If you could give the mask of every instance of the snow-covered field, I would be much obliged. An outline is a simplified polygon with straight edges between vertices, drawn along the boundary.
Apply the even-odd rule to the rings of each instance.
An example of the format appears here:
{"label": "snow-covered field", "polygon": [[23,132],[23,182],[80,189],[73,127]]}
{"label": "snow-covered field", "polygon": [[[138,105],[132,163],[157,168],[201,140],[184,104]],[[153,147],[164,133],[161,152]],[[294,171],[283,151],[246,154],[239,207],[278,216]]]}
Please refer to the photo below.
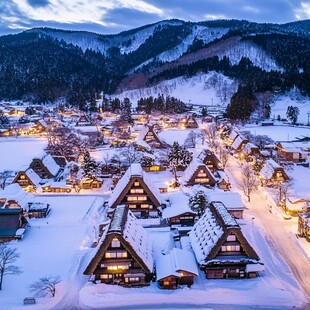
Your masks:
{"label": "snow-covered field", "polygon": [[300,127],[288,125],[277,123],[273,126],[248,125],[246,125],[240,128],[241,130],[248,131],[255,135],[266,135],[268,136],[275,141],[289,141],[296,140],[296,138],[300,138],[304,136],[309,137],[310,137],[310,128],[308,127]]}
{"label": "snow-covered field", "polygon": [[42,152],[47,145],[47,140],[42,138],[24,137],[19,137],[15,138],[1,138],[0,141],[1,158],[0,163],[0,171],[7,170],[17,171],[24,166],[28,166],[31,162],[34,157],[42,153]]}
{"label": "snow-covered field", "polygon": [[236,83],[221,74],[213,72],[206,74],[198,74],[190,78],[181,77],[162,82],[157,85],[152,87],[127,91],[115,96],[121,99],[128,97],[135,108],[138,100],[142,97],[146,97],[151,96],[156,97],[162,94],[165,96],[169,95],[177,98],[187,103],[203,105],[226,106],[228,103],[232,94],[236,91],[237,87]]}

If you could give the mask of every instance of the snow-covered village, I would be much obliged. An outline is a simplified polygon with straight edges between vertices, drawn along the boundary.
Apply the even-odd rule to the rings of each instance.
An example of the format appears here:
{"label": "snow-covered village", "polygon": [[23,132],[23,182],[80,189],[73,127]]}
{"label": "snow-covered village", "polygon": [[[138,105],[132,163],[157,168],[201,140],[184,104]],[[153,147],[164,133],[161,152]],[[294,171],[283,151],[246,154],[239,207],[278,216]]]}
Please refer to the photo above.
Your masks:
{"label": "snow-covered village", "polygon": [[192,0],[174,1],[148,0],[89,1],[65,0],[7,0],[0,4],[0,310],[122,310],[126,309],[287,310],[310,310],[310,162],[310,5],[304,1],[281,0],[231,1]]}
{"label": "snow-covered village", "polygon": [[[173,308],[183,304],[189,307],[204,307],[208,305],[229,305],[240,310],[244,306],[278,309],[302,308],[308,300],[310,247],[309,222],[309,183],[305,180],[309,174],[310,129],[307,124],[296,126],[287,120],[275,119],[243,124],[233,124],[222,117],[222,106],[204,106],[178,114],[146,113],[127,98],[108,100],[119,102],[123,108],[114,112],[104,112],[103,100],[97,100],[98,112],[86,113],[63,106],[52,107],[2,102],[3,115],[10,123],[8,130],[1,130],[0,147],[6,155],[1,157],[0,225],[1,293],[1,309],[24,309],[23,303],[31,304],[31,309],[122,309],[133,306],[143,309],[163,305]],[[196,98],[189,86],[183,84],[186,94]],[[207,89],[205,96],[214,94]],[[163,103],[167,105],[167,98],[162,97]],[[275,102],[271,110],[278,108]]]}

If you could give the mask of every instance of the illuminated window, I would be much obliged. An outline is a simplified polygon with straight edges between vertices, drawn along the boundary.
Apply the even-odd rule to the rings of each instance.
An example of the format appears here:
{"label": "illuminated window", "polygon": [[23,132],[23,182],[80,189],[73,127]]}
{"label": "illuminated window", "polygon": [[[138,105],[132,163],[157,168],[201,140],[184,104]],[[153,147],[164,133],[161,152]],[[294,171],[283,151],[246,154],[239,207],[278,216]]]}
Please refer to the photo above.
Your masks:
{"label": "illuminated window", "polygon": [[118,239],[114,238],[111,243],[111,247],[120,247],[120,241]]}
{"label": "illuminated window", "polygon": [[105,254],[105,258],[116,258],[116,252],[106,252]]}
{"label": "illuminated window", "polygon": [[156,172],[159,171],[159,166],[151,166],[150,169],[150,171]]}
{"label": "illuminated window", "polygon": [[240,250],[240,245],[228,245],[226,246],[222,246],[221,248],[222,252],[239,252]]}
{"label": "illuminated window", "polygon": [[101,274],[100,277],[102,279],[108,279],[108,275],[106,274]]}
{"label": "illuminated window", "polygon": [[121,252],[117,252],[116,255],[117,258],[127,258],[128,256],[128,255],[127,251],[123,251]]}
{"label": "illuminated window", "polygon": [[137,208],[137,205],[129,205],[130,208],[133,209]]}
{"label": "illuminated window", "polygon": [[135,181],[134,184],[134,186],[140,186],[140,183],[137,181]]}
{"label": "illuminated window", "polygon": [[196,178],[195,181],[197,183],[208,183],[210,181],[209,178]]}
{"label": "illuminated window", "polygon": [[149,208],[149,205],[147,204],[141,204],[141,208],[144,209]]}
{"label": "illuminated window", "polygon": [[163,284],[165,286],[167,286],[171,283],[168,281],[164,281]]}
{"label": "illuminated window", "polygon": [[143,194],[144,192],[144,190],[139,188],[140,189],[131,189],[130,192],[132,194]]}
{"label": "illuminated window", "polygon": [[25,175],[20,175],[20,179],[23,180],[25,180],[26,176],[25,178]]}
{"label": "illuminated window", "polygon": [[138,197],[138,201],[146,201],[147,200],[147,196],[138,196],[137,199]]}
{"label": "illuminated window", "polygon": [[120,270],[124,270],[129,269],[129,266],[125,265],[117,265],[113,266],[109,266],[108,265],[107,270],[111,271]]}

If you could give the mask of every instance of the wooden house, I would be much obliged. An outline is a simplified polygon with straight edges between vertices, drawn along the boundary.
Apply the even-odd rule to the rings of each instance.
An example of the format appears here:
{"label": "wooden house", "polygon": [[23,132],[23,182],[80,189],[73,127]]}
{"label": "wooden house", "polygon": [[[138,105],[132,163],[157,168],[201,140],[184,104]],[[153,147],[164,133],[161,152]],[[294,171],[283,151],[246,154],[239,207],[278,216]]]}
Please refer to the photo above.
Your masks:
{"label": "wooden house", "polygon": [[210,191],[206,193],[206,199],[209,205],[210,204],[214,202],[220,202],[225,206],[227,210],[234,218],[238,219],[242,219],[243,217],[243,213],[245,208],[241,198],[240,194],[236,192],[228,192],[222,191],[216,190],[218,191]]}
{"label": "wooden house", "polygon": [[190,208],[188,202],[188,196],[182,191],[173,192],[169,193],[169,198],[165,200],[165,208],[162,209],[162,219],[166,220],[167,224],[172,227],[180,226],[185,227],[185,226],[190,227],[194,225],[196,217],[197,217],[197,213]]}
{"label": "wooden house", "polygon": [[221,162],[218,158],[214,153],[207,149],[205,149],[201,151],[197,157],[199,159],[209,168],[212,173],[219,170],[223,170],[223,166]]}
{"label": "wooden house", "polygon": [[102,187],[103,181],[97,178],[89,179],[91,178],[82,178],[80,182],[80,185],[82,189],[97,189]]}
{"label": "wooden house", "polygon": [[49,215],[50,211],[51,211],[50,206],[48,203],[40,202],[29,202],[28,205],[27,211],[26,213],[30,219],[33,218],[45,218]]}
{"label": "wooden house", "polygon": [[110,197],[109,202],[109,206],[112,210],[116,208],[117,205],[122,204],[127,204],[136,217],[141,218],[158,217],[158,208],[161,204],[161,195],[158,190],[153,184],[151,180],[140,164],[135,163],[130,166],[122,177],[118,182],[115,187]]}
{"label": "wooden house", "polygon": [[252,156],[257,157],[261,155],[260,150],[256,145],[250,142],[248,142],[243,149],[243,152],[245,157],[249,157]]}
{"label": "wooden house", "polygon": [[229,146],[233,144],[234,140],[239,136],[239,134],[237,130],[233,129],[228,136],[227,141],[226,141]]}
{"label": "wooden house", "polygon": [[156,132],[154,130],[154,126],[152,125],[144,125],[137,139],[137,142],[142,141],[143,141],[149,145],[150,146],[156,148],[161,148],[165,146],[165,145],[160,139]]}
{"label": "wooden house", "polygon": [[91,119],[85,114],[84,114],[80,115],[80,116],[76,123],[76,126],[91,126],[93,125]]}
{"label": "wooden house", "polygon": [[216,185],[216,180],[213,174],[210,170],[202,161],[197,158],[194,158],[187,168],[185,170],[182,177],[182,183],[187,186],[191,186],[193,185],[200,184],[208,187],[212,187]]}
{"label": "wooden house", "polygon": [[307,241],[310,242],[310,210],[309,207],[307,211],[298,213],[298,233],[300,237],[302,237],[306,238]]}
{"label": "wooden house", "polygon": [[187,285],[189,288],[194,282],[195,276],[198,276],[198,270],[196,261],[194,256],[192,252],[185,250],[177,248],[173,248],[169,253],[160,256],[156,261],[156,278],[158,282],[159,287],[165,289],[175,289],[182,285]]}
{"label": "wooden house", "polygon": [[248,139],[245,138],[240,135],[239,134],[233,142],[231,146],[231,148],[237,152],[239,152],[243,151],[244,148],[247,143],[249,142]]}
{"label": "wooden house", "polygon": [[0,209],[0,243],[4,242],[8,242],[14,240],[18,240],[22,239],[24,233],[27,225],[27,222],[23,215],[23,212],[21,208],[16,208],[12,209]]}
{"label": "wooden house", "polygon": [[285,182],[289,180],[289,177],[285,171],[283,167],[282,167],[272,159],[267,159],[269,160],[266,160],[264,165],[260,172],[259,173],[259,177],[262,183],[267,186],[273,185],[280,182]]}
{"label": "wooden house", "polygon": [[239,278],[249,278],[256,277],[260,271],[263,271],[264,267],[255,251],[248,242],[242,232],[241,228],[232,215],[230,215],[224,205],[219,202],[214,202],[206,209],[203,215],[194,226],[189,235],[191,244],[200,268],[204,270],[208,279]]}
{"label": "wooden house", "polygon": [[153,268],[152,243],[146,230],[140,225],[135,217],[126,205],[121,205],[116,208],[111,221],[102,236],[96,253],[84,272],[87,275],[93,275],[94,281],[99,281],[108,284],[116,284],[127,287],[136,286],[148,286],[152,277]]}
{"label": "wooden house", "polygon": [[61,168],[50,154],[45,154],[44,156],[35,158],[31,162],[29,167],[38,174],[38,176],[42,179],[49,179],[57,177],[60,173],[62,169]]}
{"label": "wooden house", "polygon": [[42,180],[34,170],[30,168],[24,170],[22,170],[18,172],[14,179],[12,183],[18,183],[22,188],[28,192],[34,191],[40,184],[42,181]]}
{"label": "wooden house", "polygon": [[194,116],[192,114],[187,116],[186,116],[182,118],[181,118],[180,122],[180,126],[187,129],[195,129],[199,127],[199,126]]}
{"label": "wooden house", "polygon": [[219,170],[215,172],[213,174],[216,180],[218,188],[223,190],[225,191],[229,191],[231,187],[231,185],[228,177],[224,171]]}
{"label": "wooden house", "polygon": [[69,193],[72,191],[72,187],[64,182],[49,182],[45,184],[41,187],[43,194],[44,192],[55,193]]}
{"label": "wooden house", "polygon": [[9,209],[16,208],[26,208],[30,200],[33,199],[33,195],[23,190],[21,186],[17,183],[15,183],[7,186],[6,186],[4,190],[0,190],[0,208],[5,208]]}
{"label": "wooden house", "polygon": [[296,163],[305,162],[308,156],[306,151],[302,150],[303,149],[297,146],[292,142],[282,142],[276,144],[277,148],[277,153],[279,160],[288,161],[290,161]]}

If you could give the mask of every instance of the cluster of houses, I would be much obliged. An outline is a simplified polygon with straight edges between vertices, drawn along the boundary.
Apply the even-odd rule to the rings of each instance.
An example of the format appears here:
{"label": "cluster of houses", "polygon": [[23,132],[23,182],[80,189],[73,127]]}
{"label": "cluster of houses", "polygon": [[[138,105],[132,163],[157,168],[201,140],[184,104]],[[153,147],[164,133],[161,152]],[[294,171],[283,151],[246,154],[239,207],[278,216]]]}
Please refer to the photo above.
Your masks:
{"label": "cluster of houses", "polygon": [[[258,173],[258,177],[262,186],[272,187],[283,184],[291,180],[290,179],[285,167],[292,164],[302,165],[309,168],[310,139],[306,136],[291,142],[280,142],[267,146],[261,150],[254,144],[248,141],[241,133],[234,129],[233,129],[225,140],[225,142],[230,149],[242,160],[244,159],[253,163],[260,161],[262,166]],[[284,207],[286,213],[290,216],[298,216],[298,233],[300,237],[304,237],[310,242],[310,201],[306,198],[301,198],[295,199],[292,197],[285,197],[285,201],[280,201],[279,205]]]}

